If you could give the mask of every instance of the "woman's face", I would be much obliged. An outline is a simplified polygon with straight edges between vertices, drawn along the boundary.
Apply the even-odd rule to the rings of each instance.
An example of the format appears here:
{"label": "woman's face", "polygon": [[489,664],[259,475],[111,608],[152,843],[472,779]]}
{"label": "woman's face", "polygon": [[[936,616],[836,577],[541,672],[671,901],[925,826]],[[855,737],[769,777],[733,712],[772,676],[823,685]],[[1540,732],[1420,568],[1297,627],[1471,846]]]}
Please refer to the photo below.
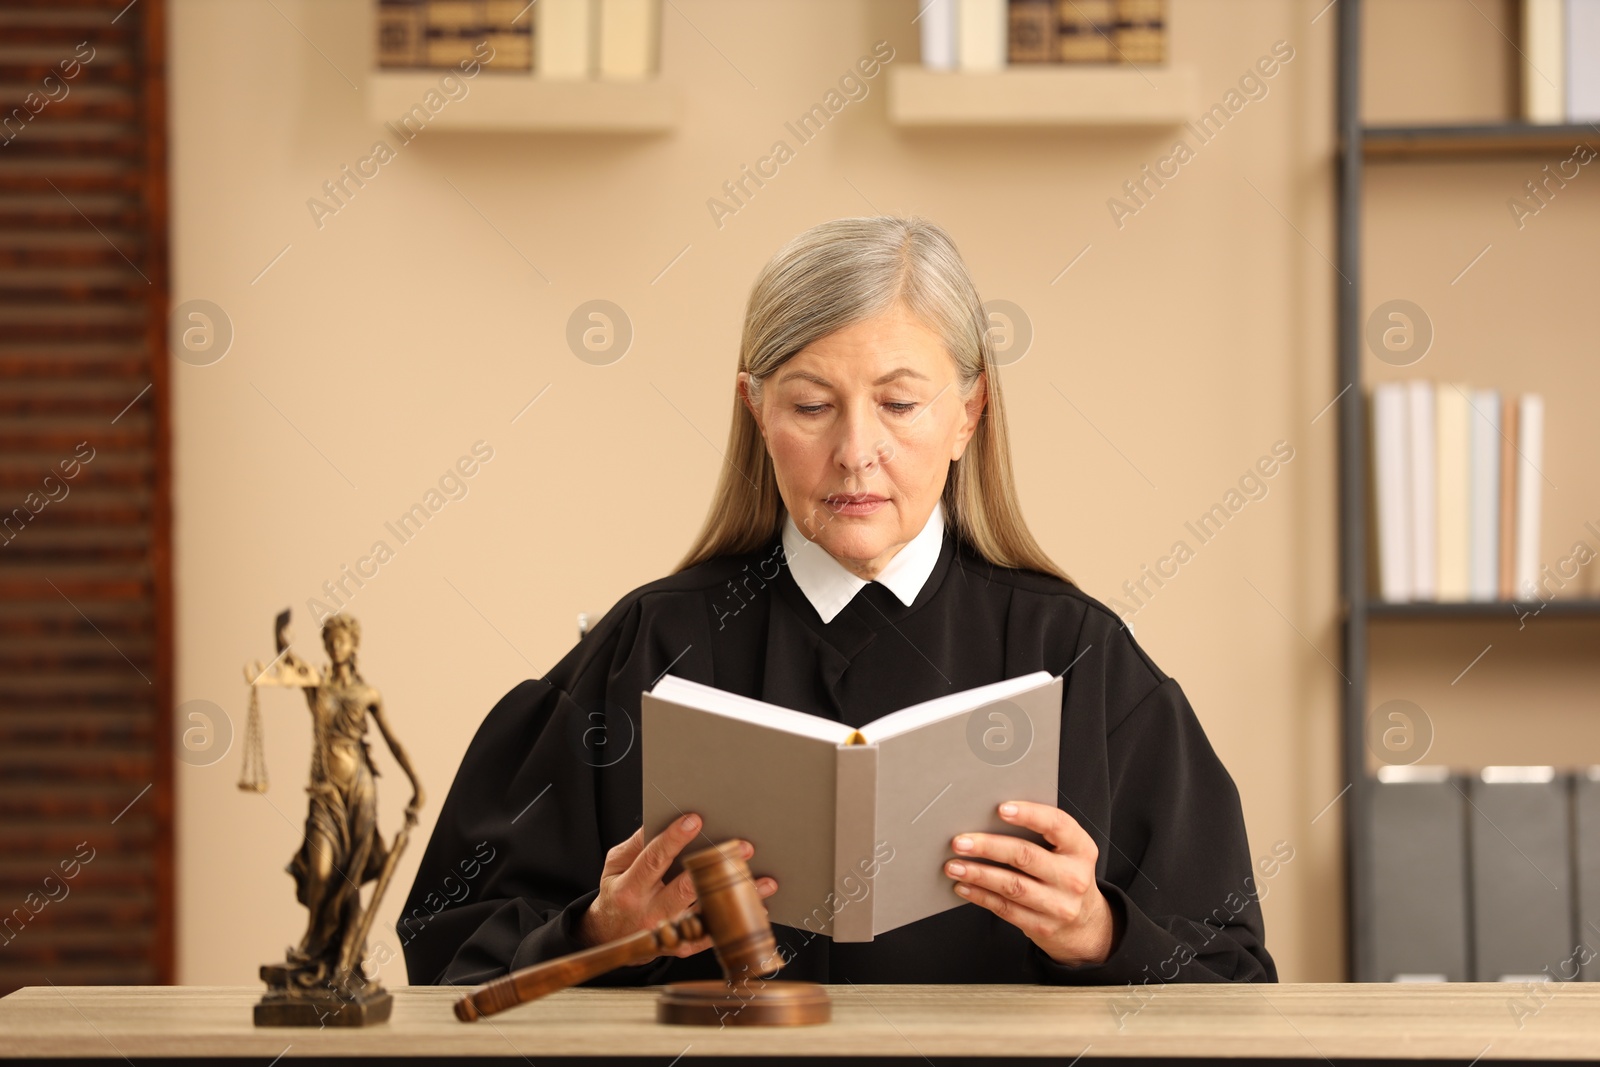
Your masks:
{"label": "woman's face", "polygon": [[750,404],[747,373],[739,372],[739,390],[755,417],[773,461],[781,498],[800,530],[861,579],[872,581],[899,549],[923,529],[945,486],[950,462],[960,457],[977,427],[986,395],[982,377],[965,405],[959,394],[955,364],[938,335],[924,326],[903,306],[821,338],[797,353],[765,381],[760,408]]}

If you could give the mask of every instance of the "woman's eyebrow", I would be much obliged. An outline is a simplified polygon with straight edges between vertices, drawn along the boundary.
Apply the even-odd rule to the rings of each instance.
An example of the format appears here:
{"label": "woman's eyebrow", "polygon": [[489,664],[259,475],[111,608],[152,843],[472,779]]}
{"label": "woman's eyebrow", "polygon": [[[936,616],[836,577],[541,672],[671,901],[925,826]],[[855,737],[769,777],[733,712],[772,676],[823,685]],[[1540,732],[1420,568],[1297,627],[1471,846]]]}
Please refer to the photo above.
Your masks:
{"label": "woman's eyebrow", "polygon": [[[887,373],[870,384],[877,385],[882,385],[902,377],[912,377],[926,381],[930,380],[927,376],[909,367],[899,367]],[[832,383],[817,375],[806,371],[795,370],[782,375],[779,380],[779,385],[794,379],[805,380],[822,387],[829,388],[833,387]]]}

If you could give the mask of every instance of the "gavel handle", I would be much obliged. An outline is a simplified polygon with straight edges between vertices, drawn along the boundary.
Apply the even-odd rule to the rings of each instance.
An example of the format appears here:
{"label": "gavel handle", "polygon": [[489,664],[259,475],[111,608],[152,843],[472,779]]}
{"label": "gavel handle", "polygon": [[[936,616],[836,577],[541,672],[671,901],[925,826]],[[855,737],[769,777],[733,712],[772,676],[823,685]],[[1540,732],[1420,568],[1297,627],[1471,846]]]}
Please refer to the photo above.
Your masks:
{"label": "gavel handle", "polygon": [[698,912],[689,912],[675,919],[664,920],[656,926],[582,951],[520,969],[476,987],[457,1001],[454,1007],[456,1016],[463,1022],[470,1022],[591,979],[622,966],[645,962],[685,941],[697,940],[706,934]]}

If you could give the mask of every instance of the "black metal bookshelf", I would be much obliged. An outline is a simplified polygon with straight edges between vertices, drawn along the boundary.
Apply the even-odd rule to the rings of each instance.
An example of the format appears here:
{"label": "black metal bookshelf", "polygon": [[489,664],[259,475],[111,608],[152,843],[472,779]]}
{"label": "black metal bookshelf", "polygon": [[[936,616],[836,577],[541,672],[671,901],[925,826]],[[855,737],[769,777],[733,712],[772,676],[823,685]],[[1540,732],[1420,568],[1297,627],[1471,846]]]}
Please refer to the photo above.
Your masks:
{"label": "black metal bookshelf", "polygon": [[1364,126],[1359,130],[1362,155],[1371,161],[1477,158],[1503,158],[1524,155],[1539,155],[1572,150],[1582,142],[1600,150],[1600,129],[1594,124],[1533,124],[1522,121],[1488,125],[1382,126]]}
{"label": "black metal bookshelf", "polygon": [[1338,6],[1336,113],[1337,132],[1336,177],[1337,261],[1340,275],[1336,280],[1336,391],[1350,390],[1339,406],[1338,496],[1340,512],[1339,577],[1343,606],[1343,672],[1346,678],[1341,715],[1341,770],[1349,788],[1345,798],[1344,840],[1346,853],[1347,965],[1351,981],[1373,981],[1365,938],[1371,927],[1371,811],[1375,779],[1367,771],[1366,738],[1369,668],[1368,626],[1506,619],[1513,622],[1526,612],[1538,619],[1600,619],[1600,598],[1556,599],[1540,602],[1388,602],[1369,599],[1367,558],[1367,412],[1361,376],[1361,347],[1363,338],[1361,236],[1364,166],[1368,163],[1446,163],[1464,160],[1492,160],[1575,149],[1581,143],[1600,152],[1600,128],[1593,124],[1540,125],[1521,122],[1455,125],[1365,125],[1361,116],[1361,48],[1362,0],[1343,0]]}
{"label": "black metal bookshelf", "polygon": [[1366,607],[1369,619],[1416,619],[1503,620],[1514,621],[1535,618],[1581,618],[1600,619],[1600,598],[1563,598],[1540,601],[1386,602],[1370,601]]}

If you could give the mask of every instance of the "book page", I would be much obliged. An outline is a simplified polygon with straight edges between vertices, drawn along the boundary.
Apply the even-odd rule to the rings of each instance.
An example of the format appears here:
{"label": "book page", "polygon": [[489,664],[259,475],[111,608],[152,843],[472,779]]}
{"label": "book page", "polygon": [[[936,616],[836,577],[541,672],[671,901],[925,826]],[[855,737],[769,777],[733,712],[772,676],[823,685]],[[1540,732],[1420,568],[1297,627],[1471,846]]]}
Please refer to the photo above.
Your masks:
{"label": "book page", "polygon": [[1050,682],[1053,677],[1048,671],[1039,670],[1014,678],[939,697],[890,713],[860,728],[861,735],[870,744],[903,734],[949,717],[965,713],[992,701],[1010,698]]}
{"label": "book page", "polygon": [[754,723],[793,734],[844,745],[854,731],[849,727],[833,720],[782,707],[668,674],[663,676],[649,692],[653,695],[704,711],[746,722]]}

